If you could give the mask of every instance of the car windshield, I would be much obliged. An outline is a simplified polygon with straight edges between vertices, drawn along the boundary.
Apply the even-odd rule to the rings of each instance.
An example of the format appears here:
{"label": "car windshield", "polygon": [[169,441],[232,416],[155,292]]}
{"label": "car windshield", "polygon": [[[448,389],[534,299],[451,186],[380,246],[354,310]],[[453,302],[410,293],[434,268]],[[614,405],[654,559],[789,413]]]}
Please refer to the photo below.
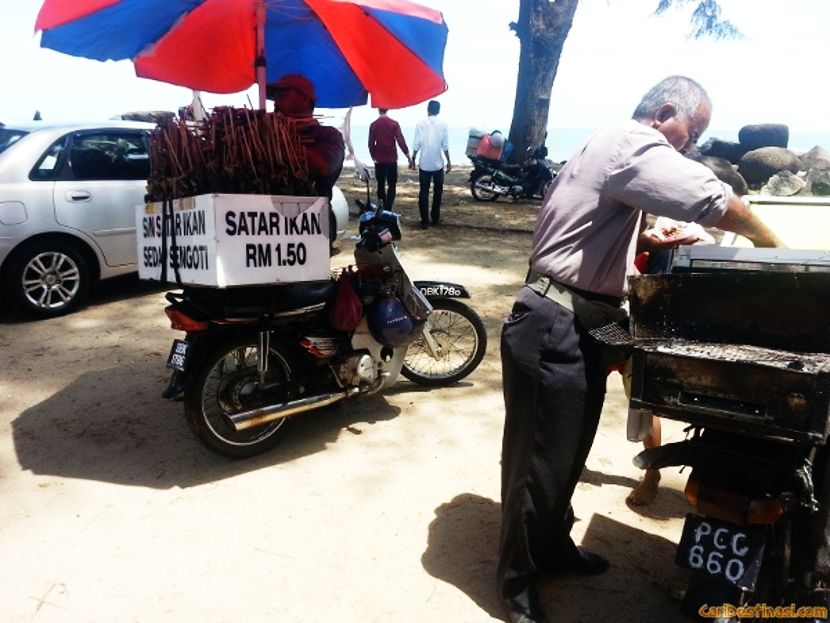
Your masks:
{"label": "car windshield", "polygon": [[28,131],[16,129],[0,127],[0,154],[7,148],[29,132]]}

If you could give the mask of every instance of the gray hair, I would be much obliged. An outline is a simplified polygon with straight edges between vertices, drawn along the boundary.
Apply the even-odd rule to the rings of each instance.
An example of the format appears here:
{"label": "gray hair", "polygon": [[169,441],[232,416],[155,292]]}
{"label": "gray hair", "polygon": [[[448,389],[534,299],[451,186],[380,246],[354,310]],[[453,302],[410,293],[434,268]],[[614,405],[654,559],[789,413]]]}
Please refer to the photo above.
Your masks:
{"label": "gray hair", "polygon": [[711,100],[703,87],[695,81],[687,77],[677,75],[665,78],[647,92],[633,113],[633,119],[651,118],[663,104],[670,103],[674,104],[682,115],[688,118],[693,116],[704,102],[711,107]]}

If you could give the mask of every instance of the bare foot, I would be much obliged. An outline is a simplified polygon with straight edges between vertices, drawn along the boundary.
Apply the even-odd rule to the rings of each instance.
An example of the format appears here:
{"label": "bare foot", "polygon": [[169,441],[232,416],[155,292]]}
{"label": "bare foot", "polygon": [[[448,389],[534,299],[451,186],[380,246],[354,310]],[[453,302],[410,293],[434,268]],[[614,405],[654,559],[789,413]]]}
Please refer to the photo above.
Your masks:
{"label": "bare foot", "polygon": [[659,470],[651,470],[647,470],[643,479],[632,491],[627,497],[626,502],[632,505],[637,506],[647,505],[652,502],[657,493],[660,479],[660,474]]}

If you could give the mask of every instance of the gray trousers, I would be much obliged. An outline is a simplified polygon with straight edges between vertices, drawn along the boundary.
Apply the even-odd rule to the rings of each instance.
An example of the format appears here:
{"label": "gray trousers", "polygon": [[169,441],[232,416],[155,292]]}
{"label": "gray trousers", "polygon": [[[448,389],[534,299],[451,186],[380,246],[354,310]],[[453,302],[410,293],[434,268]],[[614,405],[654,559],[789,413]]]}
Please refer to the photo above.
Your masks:
{"label": "gray trousers", "polygon": [[604,400],[607,372],[600,364],[596,347],[569,310],[527,288],[523,287],[502,329],[501,350],[506,414],[503,439],[501,474],[502,520],[499,549],[498,586],[501,598],[522,600],[522,593],[535,584],[542,574],[566,565],[577,552],[570,535],[573,519],[571,499],[593,442]]}

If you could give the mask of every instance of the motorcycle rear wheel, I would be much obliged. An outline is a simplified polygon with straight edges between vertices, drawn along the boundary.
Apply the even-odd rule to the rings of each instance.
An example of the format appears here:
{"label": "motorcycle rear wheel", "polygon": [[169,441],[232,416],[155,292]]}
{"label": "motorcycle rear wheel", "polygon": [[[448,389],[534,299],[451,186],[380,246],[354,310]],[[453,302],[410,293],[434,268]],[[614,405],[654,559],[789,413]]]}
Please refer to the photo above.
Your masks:
{"label": "motorcycle rear wheel", "polygon": [[473,196],[477,201],[488,202],[494,202],[499,198],[499,194],[495,192],[487,190],[487,187],[493,187],[497,185],[492,175],[488,173],[484,173],[471,180],[470,185],[471,192]]}
{"label": "motorcycle rear wheel", "polygon": [[431,350],[428,341],[423,334],[408,347],[401,371],[403,377],[422,385],[435,387],[449,385],[463,379],[476,369],[486,352],[487,338],[483,322],[476,312],[461,302],[451,299],[434,299],[430,301],[433,309],[424,331],[428,331],[438,346],[437,352]]}
{"label": "motorcycle rear wheel", "polygon": [[292,423],[291,419],[282,419],[241,431],[236,431],[228,416],[232,414],[272,404],[285,403],[288,398],[288,382],[291,377],[291,368],[287,357],[272,345],[268,358],[267,388],[261,388],[257,366],[257,336],[246,336],[223,341],[207,354],[184,393],[184,410],[190,428],[203,444],[215,453],[234,459],[253,457],[272,448],[286,436]]}

